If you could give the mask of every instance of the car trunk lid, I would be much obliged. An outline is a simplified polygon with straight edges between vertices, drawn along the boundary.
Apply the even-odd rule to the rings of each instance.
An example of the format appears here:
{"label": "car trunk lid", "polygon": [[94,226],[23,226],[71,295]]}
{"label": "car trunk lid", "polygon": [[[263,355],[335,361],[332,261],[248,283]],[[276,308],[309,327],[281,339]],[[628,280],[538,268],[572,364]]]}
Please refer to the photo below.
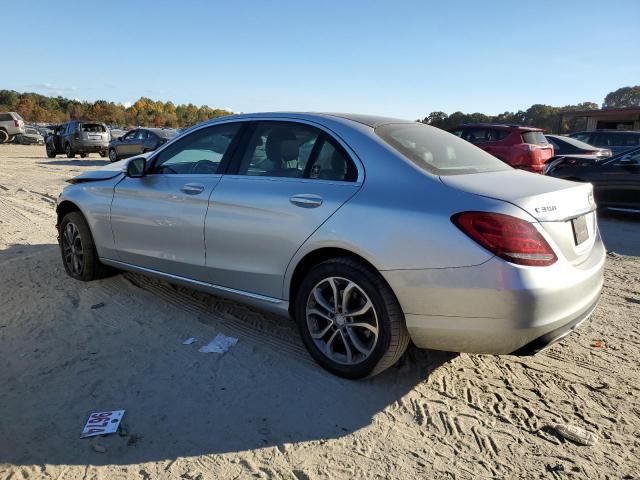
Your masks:
{"label": "car trunk lid", "polygon": [[461,175],[440,176],[441,180],[445,185],[478,195],[504,201],[517,206],[532,216],[555,243],[567,260],[574,264],[581,263],[589,254],[594,244],[596,235],[595,207],[592,184],[578,183],[515,170],[493,172]]}

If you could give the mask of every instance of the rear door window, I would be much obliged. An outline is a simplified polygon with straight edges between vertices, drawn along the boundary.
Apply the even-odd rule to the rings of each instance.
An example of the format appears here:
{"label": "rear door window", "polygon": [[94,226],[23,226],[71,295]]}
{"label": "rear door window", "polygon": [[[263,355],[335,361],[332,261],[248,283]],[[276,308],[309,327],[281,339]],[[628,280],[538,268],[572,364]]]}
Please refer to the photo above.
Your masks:
{"label": "rear door window", "polygon": [[253,133],[239,165],[237,174],[242,175],[276,177],[284,177],[303,178],[307,163],[320,136],[320,131],[313,127],[302,124],[283,122],[259,122]]}
{"label": "rear door window", "polygon": [[357,181],[357,169],[352,161],[344,151],[324,136],[320,141],[322,142],[317,151],[317,155],[309,169],[308,178],[313,179],[340,181]]}
{"label": "rear door window", "polygon": [[0,121],[10,121],[14,120],[11,114],[7,113],[5,114],[0,114]]}
{"label": "rear door window", "polygon": [[637,146],[639,143],[640,136],[632,133],[617,133],[609,135],[609,145],[615,147],[630,147]]}

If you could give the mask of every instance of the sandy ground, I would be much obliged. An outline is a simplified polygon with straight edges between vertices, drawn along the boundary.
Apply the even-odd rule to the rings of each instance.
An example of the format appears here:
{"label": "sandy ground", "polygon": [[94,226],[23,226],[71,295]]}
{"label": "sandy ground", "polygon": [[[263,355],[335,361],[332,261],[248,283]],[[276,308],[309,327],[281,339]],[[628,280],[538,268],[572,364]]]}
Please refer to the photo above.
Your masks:
{"label": "sandy ground", "polygon": [[[95,155],[83,160],[46,159],[43,147],[0,145],[0,479],[112,479],[317,478],[638,478],[640,466],[640,221],[620,218],[602,218],[602,228],[609,251],[603,297],[594,315],[580,330],[546,352],[532,358],[461,355],[411,349],[399,365],[373,379],[357,382],[338,379],[318,368],[307,355],[292,323],[234,303],[129,273],[85,285],[65,276],[54,235],[54,199],[69,177],[106,162]],[[125,408],[127,432],[93,440],[78,438],[89,412]],[[195,335],[201,345],[220,332],[239,338],[239,343],[223,356],[197,353],[198,344],[184,347],[182,340]],[[580,446],[557,436],[548,426],[557,422],[579,426],[599,436],[595,446]]]}

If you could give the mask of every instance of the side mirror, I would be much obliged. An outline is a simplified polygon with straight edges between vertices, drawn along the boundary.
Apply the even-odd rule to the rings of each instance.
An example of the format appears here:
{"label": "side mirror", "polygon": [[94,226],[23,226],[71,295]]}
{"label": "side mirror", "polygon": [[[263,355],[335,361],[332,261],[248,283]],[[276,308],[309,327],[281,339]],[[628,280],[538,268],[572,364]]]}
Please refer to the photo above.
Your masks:
{"label": "side mirror", "polygon": [[136,178],[145,176],[146,170],[145,172],[146,163],[146,159],[142,157],[137,157],[130,160],[127,165],[126,173],[128,177]]}

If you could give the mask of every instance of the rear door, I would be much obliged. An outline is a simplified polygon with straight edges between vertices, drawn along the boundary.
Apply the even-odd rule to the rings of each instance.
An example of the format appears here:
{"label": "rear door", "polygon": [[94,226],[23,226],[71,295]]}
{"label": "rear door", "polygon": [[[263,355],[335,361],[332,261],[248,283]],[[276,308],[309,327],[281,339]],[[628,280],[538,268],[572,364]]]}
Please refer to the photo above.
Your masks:
{"label": "rear door", "polygon": [[205,224],[206,260],[210,283],[275,298],[281,298],[285,271],[291,258],[308,237],[342,205],[357,192],[361,185],[357,166],[344,147],[330,133],[310,124],[300,122],[262,121],[253,124],[242,141],[243,147],[234,158],[229,174],[223,177],[211,198]]}
{"label": "rear door", "polygon": [[240,127],[238,122],[203,127],[189,134],[158,152],[148,160],[148,174],[139,178],[126,177],[116,186],[111,209],[111,223],[119,261],[145,268],[198,280],[206,280],[205,266],[204,223],[210,195],[220,180],[221,170],[234,147],[233,140]]}

